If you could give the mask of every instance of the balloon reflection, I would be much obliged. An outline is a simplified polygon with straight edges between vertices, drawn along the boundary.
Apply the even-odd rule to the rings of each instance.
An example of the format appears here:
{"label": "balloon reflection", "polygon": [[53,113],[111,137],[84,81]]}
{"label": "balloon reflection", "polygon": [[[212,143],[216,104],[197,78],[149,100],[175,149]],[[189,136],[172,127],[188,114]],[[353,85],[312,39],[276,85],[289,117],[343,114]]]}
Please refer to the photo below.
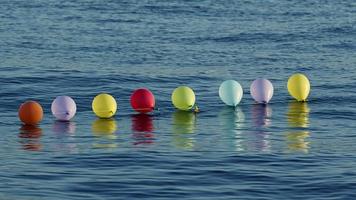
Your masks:
{"label": "balloon reflection", "polygon": [[267,104],[255,104],[253,105],[252,106],[252,119],[255,127],[269,127],[271,124],[272,111],[271,107]]}
{"label": "balloon reflection", "polygon": [[289,103],[289,109],[287,114],[287,118],[289,126],[292,127],[296,127],[307,128],[309,125],[309,115],[310,109],[308,106],[307,102],[298,102],[294,101]]}
{"label": "balloon reflection", "polygon": [[76,152],[78,151],[77,146],[74,140],[74,137],[70,137],[75,135],[76,129],[76,123],[71,121],[55,121],[52,126],[52,130],[55,135],[56,136],[57,136],[56,140],[56,144],[54,144],[54,147],[56,151],[61,151]]}
{"label": "balloon reflection", "polygon": [[70,121],[55,121],[52,127],[52,131],[58,135],[65,135],[69,134],[70,135],[74,135],[76,130],[76,124],[74,122]]}
{"label": "balloon reflection", "polygon": [[308,152],[309,146],[308,148],[309,142],[305,141],[305,139],[309,137],[309,132],[307,131],[297,131],[295,132],[288,132],[286,135],[288,149],[291,151],[302,151],[300,152],[308,153]]}
{"label": "balloon reflection", "polygon": [[219,117],[220,123],[223,128],[228,135],[226,139],[226,141],[232,141],[234,142],[233,146],[236,151],[244,151],[245,149],[244,145],[243,144],[244,140],[243,136],[242,127],[244,126],[245,116],[241,109],[239,107],[235,107],[237,108],[225,106],[219,114]]}
{"label": "balloon reflection", "polygon": [[132,129],[133,135],[134,141],[135,139],[134,145],[138,145],[153,144],[154,142],[154,134],[150,133],[154,131],[154,126],[152,118],[152,116],[147,114],[134,114],[136,115],[132,115],[131,119],[132,123]]}
{"label": "balloon reflection", "polygon": [[[287,119],[289,127],[294,128],[304,129],[309,127],[309,115],[310,109],[308,106],[307,102],[298,102],[294,101],[289,103],[289,109],[287,115]],[[310,134],[308,130],[294,130],[296,131],[291,131],[286,133],[287,146],[289,151],[299,151],[303,152],[308,153],[309,146],[309,142],[305,140],[310,136]]]}
{"label": "balloon reflection", "polygon": [[272,115],[272,111],[271,107],[267,104],[253,104],[252,107],[251,113],[252,115],[252,119],[255,129],[253,136],[256,138],[252,139],[254,142],[254,144],[249,146],[250,147],[254,147],[253,149],[260,151],[269,151],[271,147],[269,139],[269,132],[265,131],[267,130],[265,129],[271,126],[272,121],[271,120]]}
{"label": "balloon reflection", "polygon": [[19,130],[19,138],[21,139],[20,142],[22,144],[22,148],[25,150],[34,151],[39,151],[42,149],[42,145],[40,142],[40,138],[42,135],[42,129],[37,126],[31,125],[22,125],[20,129]]}
{"label": "balloon reflection", "polygon": [[109,119],[98,119],[93,122],[92,127],[92,132],[93,134],[96,138],[96,143],[93,144],[94,148],[116,148],[118,145],[114,142],[117,137],[116,133],[117,129],[117,124],[115,119],[111,118]]}
{"label": "balloon reflection", "polygon": [[177,110],[173,113],[172,117],[173,119],[172,125],[173,139],[173,144],[177,147],[183,149],[190,150],[194,148],[195,142],[194,136],[196,120],[196,114],[192,112]]}

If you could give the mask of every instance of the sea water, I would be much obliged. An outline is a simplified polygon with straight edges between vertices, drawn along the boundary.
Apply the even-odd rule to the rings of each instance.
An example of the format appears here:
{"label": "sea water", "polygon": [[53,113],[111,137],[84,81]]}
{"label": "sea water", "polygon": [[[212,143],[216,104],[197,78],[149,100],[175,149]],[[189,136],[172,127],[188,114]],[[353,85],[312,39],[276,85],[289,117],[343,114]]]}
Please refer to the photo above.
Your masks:
{"label": "sea water", "polygon": [[[0,168],[0,199],[268,199],[353,199],[356,195],[356,136],[355,132],[356,102],[355,90],[356,86],[356,3],[352,0],[279,1],[275,0],[215,1],[211,0],[195,1],[113,1],[0,0]],[[171,103],[171,92],[180,85],[189,85],[195,92],[198,105],[201,111],[197,114],[175,110]],[[138,115],[131,109],[129,100],[132,91],[140,87],[148,87],[155,95],[157,108],[151,115]],[[107,120],[97,119],[91,109],[91,103],[96,94],[106,92],[116,97],[119,109],[115,118]],[[289,76],[296,72],[307,74],[312,87],[307,103],[297,103],[289,96],[286,85]],[[78,112],[71,122],[58,122],[50,113],[51,102],[59,95],[69,95],[77,102]],[[38,127],[23,126],[17,118],[18,107],[26,100],[37,100],[44,107],[44,119]],[[241,104],[235,109],[224,105],[218,97],[219,84],[228,79],[238,80],[245,92]],[[255,78],[267,78],[273,83],[275,91],[271,102],[265,106],[255,104],[249,93],[250,85]]]}

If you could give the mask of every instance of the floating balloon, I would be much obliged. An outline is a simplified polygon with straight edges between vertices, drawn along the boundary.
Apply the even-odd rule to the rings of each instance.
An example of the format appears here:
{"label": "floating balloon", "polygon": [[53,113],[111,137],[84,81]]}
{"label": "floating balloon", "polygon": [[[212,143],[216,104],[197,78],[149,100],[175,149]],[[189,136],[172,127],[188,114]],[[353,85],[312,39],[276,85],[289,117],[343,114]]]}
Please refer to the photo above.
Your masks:
{"label": "floating balloon", "polygon": [[268,103],[271,99],[273,95],[274,89],[272,84],[269,80],[265,79],[256,79],[251,85],[250,89],[251,95],[256,102],[260,103],[264,103],[264,104]]}
{"label": "floating balloon", "polygon": [[237,106],[240,102],[242,98],[243,94],[243,90],[241,86],[237,81],[231,80],[226,80],[220,85],[219,90],[219,95],[221,99],[226,105],[231,106]]}
{"label": "floating balloon", "polygon": [[131,105],[134,110],[141,113],[147,113],[153,111],[155,106],[155,100],[154,96],[150,90],[143,88],[135,90],[131,96]]}
{"label": "floating balloon", "polygon": [[68,121],[73,118],[76,112],[76,104],[74,100],[71,97],[67,96],[58,96],[52,103],[51,107],[52,113],[56,118],[57,120],[64,121]]}
{"label": "floating balloon", "polygon": [[35,125],[41,121],[43,117],[43,110],[40,104],[34,101],[27,101],[20,106],[18,113],[19,118],[24,124],[29,125]]}
{"label": "floating balloon", "polygon": [[115,115],[115,114],[117,110],[117,105],[116,101],[112,96],[108,94],[103,93],[98,95],[94,98],[94,99],[92,103],[92,108],[95,114],[100,118],[109,118]]}
{"label": "floating balloon", "polygon": [[306,101],[310,91],[310,84],[308,79],[305,75],[298,73],[291,76],[288,81],[288,90],[291,96],[292,96],[298,101]]}
{"label": "floating balloon", "polygon": [[186,111],[192,109],[195,103],[195,96],[194,91],[190,88],[186,86],[180,86],[174,90],[171,97],[173,105],[178,109]]}

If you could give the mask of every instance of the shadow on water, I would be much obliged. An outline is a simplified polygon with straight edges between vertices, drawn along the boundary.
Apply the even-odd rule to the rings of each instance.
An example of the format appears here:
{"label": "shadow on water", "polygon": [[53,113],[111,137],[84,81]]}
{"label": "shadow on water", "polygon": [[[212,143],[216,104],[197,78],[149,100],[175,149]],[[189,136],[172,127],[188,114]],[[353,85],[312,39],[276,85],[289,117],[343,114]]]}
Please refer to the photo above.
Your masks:
{"label": "shadow on water", "polygon": [[32,151],[40,151],[43,147],[40,141],[41,135],[42,137],[42,130],[40,127],[31,125],[22,125],[20,129],[19,128],[19,133],[20,143],[22,144],[22,148],[25,150]]}
{"label": "shadow on water", "polygon": [[195,140],[194,135],[196,127],[196,113],[185,111],[177,110],[173,113],[172,118],[172,134],[173,132],[172,142],[174,146],[180,149],[190,150],[194,149],[195,144]]}
{"label": "shadow on water", "polygon": [[113,148],[117,148],[118,144],[114,141],[117,139],[116,130],[117,132],[117,123],[115,119],[111,118],[109,119],[99,119],[95,120],[92,124],[92,131],[94,138],[95,136],[95,141],[93,145],[94,148],[109,148],[109,149]]}
{"label": "shadow on water", "polygon": [[253,150],[267,152],[269,152],[271,148],[271,144],[269,139],[270,135],[270,134],[266,129],[272,125],[272,119],[271,121],[272,113],[272,108],[267,104],[254,104],[251,109],[251,113],[254,130],[253,134],[254,138],[252,139],[253,143],[252,143],[248,146]]}
{"label": "shadow on water", "polygon": [[289,106],[287,114],[287,121],[290,128],[297,129],[286,132],[286,139],[288,151],[293,152],[301,152],[308,153],[309,147],[309,142],[305,140],[310,136],[310,131],[306,130],[309,126],[309,115],[310,109],[308,106],[307,102],[301,102],[293,101],[289,103]]}
{"label": "shadow on water", "polygon": [[221,111],[218,116],[220,123],[220,125],[224,131],[227,135],[224,142],[226,142],[230,143],[229,146],[232,145],[235,151],[243,151],[247,148],[244,145],[244,140],[242,128],[243,128],[245,120],[245,116],[243,112],[239,107],[234,108],[236,107],[225,106]]}
{"label": "shadow on water", "polygon": [[152,132],[154,131],[154,126],[152,116],[147,114],[136,114],[131,116],[131,122],[132,120],[131,128],[133,135],[134,143],[132,144],[137,145],[146,145],[153,144],[155,136]]}

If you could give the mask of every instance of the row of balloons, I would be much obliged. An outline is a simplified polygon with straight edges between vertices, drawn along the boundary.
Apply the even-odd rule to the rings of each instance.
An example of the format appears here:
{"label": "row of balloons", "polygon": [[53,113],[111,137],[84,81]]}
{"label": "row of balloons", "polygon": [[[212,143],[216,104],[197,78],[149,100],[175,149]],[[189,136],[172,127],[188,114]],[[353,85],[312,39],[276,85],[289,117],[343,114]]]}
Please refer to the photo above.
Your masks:
{"label": "row of balloons", "polygon": [[[186,86],[180,86],[173,91],[171,98],[173,104],[177,109],[185,111],[192,111],[199,112],[198,108],[195,103],[195,95],[192,89]],[[76,103],[70,96],[59,96],[52,102],[51,109],[52,113],[57,120],[68,121],[72,119],[76,112]],[[134,91],[130,99],[132,108],[139,113],[148,113],[153,111],[155,107],[155,98],[151,91],[145,88],[141,88]],[[93,112],[100,118],[110,118],[114,116],[117,110],[117,104],[115,99],[110,94],[102,93],[95,97],[92,103]],[[219,88],[219,96],[224,103],[229,106],[237,106],[241,101],[243,94],[243,90],[241,86],[237,81],[231,80],[227,80],[222,83]],[[297,73],[290,77],[287,84],[289,93],[298,101],[306,101],[310,91],[310,84],[308,79],[304,74]],[[20,119],[24,124],[31,125],[35,125],[41,121],[43,117],[43,110],[40,104],[34,101],[27,101],[20,106],[18,114]],[[251,85],[250,89],[252,98],[258,103],[267,104],[272,98],[274,89],[272,83],[266,79],[256,79]]]}

